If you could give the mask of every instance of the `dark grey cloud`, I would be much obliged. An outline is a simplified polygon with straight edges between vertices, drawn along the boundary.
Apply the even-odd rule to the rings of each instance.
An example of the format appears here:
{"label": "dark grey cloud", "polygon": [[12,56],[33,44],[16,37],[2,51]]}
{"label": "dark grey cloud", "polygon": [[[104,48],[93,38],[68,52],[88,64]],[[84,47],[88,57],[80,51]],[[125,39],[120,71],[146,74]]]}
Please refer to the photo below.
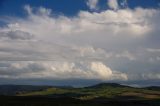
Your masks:
{"label": "dark grey cloud", "polygon": [[0,38],[2,39],[3,38],[7,38],[13,40],[28,40],[33,39],[34,36],[31,34],[27,32],[25,32],[18,30],[14,30],[16,31],[6,31],[0,32]]}

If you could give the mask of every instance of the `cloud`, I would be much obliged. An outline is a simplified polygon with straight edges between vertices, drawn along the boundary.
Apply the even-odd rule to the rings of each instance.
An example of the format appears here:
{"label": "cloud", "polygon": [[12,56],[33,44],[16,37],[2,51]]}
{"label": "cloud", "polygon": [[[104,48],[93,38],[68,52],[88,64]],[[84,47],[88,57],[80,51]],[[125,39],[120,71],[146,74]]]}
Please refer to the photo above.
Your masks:
{"label": "cloud", "polygon": [[110,68],[104,65],[103,63],[99,62],[92,62],[91,65],[91,70],[95,72],[95,75],[99,75],[97,74],[101,75],[101,78],[108,79],[113,79],[111,80],[118,79],[123,80],[127,80],[128,78],[126,74],[117,72],[113,72]]}
{"label": "cloud", "polygon": [[128,8],[128,0],[122,0],[122,2],[120,4],[122,8]]}
{"label": "cloud", "polygon": [[4,31],[0,32],[0,36],[3,40],[3,38],[6,39],[4,38],[15,40],[29,40],[33,38],[33,35],[27,32],[24,32],[19,30],[11,31],[13,30],[9,31]]}
{"label": "cloud", "polygon": [[95,10],[97,9],[97,5],[99,1],[100,0],[88,0],[86,4],[87,4],[88,7],[92,10],[96,9]]}
{"label": "cloud", "polygon": [[43,61],[36,62],[30,61],[26,62],[22,61],[24,62],[4,62],[0,63],[0,78],[15,79],[37,78],[54,79],[60,80],[65,79],[88,79],[107,80],[127,80],[127,75],[123,73],[119,73],[115,71],[113,71],[108,67],[102,63],[100,62],[93,62],[87,63],[79,62],[81,63],[63,62],[41,62]]}
{"label": "cloud", "polygon": [[148,48],[147,51],[150,52],[154,52],[152,53],[156,52],[160,52],[160,49],[156,49]]}
{"label": "cloud", "polygon": [[43,7],[38,7],[40,8],[35,11],[34,10],[31,6],[30,8],[30,5],[25,5],[24,8],[29,15],[33,15],[33,11],[34,12],[38,15],[50,15],[52,11],[51,9],[47,9]]}
{"label": "cloud", "polygon": [[32,14],[32,7],[31,9],[30,5],[25,5],[24,8],[28,14]]}
{"label": "cloud", "polygon": [[135,60],[136,59],[132,54],[127,51],[123,51],[122,53],[118,54],[115,55],[116,58],[128,58],[130,60]]}
{"label": "cloud", "polygon": [[144,78],[146,80],[151,80],[160,79],[160,73],[144,73],[143,75],[142,73],[142,78]]}
{"label": "cloud", "polygon": [[[159,73],[160,66],[159,59],[159,32],[159,21],[160,13],[159,9],[151,9],[137,8],[133,9],[127,8],[122,9],[117,7],[115,12],[115,7],[102,11],[97,12],[81,11],[74,17],[69,17],[62,15],[53,15],[52,10],[42,7],[36,8],[28,5],[24,7],[28,14],[25,18],[13,17],[15,18],[10,17],[7,21],[8,22],[4,27],[0,27],[0,62],[1,60],[0,68],[1,78],[8,79],[23,79],[29,80],[34,78],[39,79],[54,79],[54,80],[58,79],[62,80],[73,79],[112,81],[114,80],[118,82],[123,81],[131,81],[138,80],[143,82],[144,78],[141,76],[145,73],[155,75]],[[154,80],[160,80],[156,76]],[[151,80],[150,76],[145,78]]]}
{"label": "cloud", "polygon": [[108,4],[109,8],[114,9],[112,10],[117,10],[119,8],[118,1],[116,0],[108,0]]}

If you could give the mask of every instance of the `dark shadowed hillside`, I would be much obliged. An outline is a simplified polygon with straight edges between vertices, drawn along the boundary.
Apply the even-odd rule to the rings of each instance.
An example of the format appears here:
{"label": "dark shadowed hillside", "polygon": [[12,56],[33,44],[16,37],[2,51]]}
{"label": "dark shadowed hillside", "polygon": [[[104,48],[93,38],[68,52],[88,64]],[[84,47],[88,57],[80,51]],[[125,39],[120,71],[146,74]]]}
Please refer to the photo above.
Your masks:
{"label": "dark shadowed hillside", "polygon": [[0,99],[0,106],[160,106],[160,101],[158,100],[116,100],[101,98],[94,99],[92,100],[81,100],[73,98],[55,98],[39,97],[21,97],[5,96],[1,96]]}
{"label": "dark shadowed hillside", "polygon": [[20,93],[24,92],[28,92],[39,91],[44,90],[48,88],[50,88],[50,86],[39,86],[25,85],[0,85],[0,95],[17,95],[15,94],[22,92]]}
{"label": "dark shadowed hillside", "polygon": [[151,87],[146,87],[145,89],[157,91],[160,91],[160,87],[156,86],[149,86]]}
{"label": "dark shadowed hillside", "polygon": [[112,87],[130,87],[128,86],[127,86],[115,83],[101,83],[99,84],[87,87],[85,88],[99,88]]}

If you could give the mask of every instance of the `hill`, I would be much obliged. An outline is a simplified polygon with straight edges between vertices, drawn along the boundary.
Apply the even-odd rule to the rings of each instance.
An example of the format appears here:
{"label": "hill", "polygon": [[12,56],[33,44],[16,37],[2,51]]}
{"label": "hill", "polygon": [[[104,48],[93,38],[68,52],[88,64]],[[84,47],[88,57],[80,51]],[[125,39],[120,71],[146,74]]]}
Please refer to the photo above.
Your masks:
{"label": "hill", "polygon": [[158,86],[149,86],[151,87],[146,87],[145,89],[157,91],[160,91],[160,87]]}
{"label": "hill", "polygon": [[123,85],[116,83],[101,83],[99,84],[87,87],[84,88],[99,88],[112,87],[130,87],[128,86]]}
{"label": "hill", "polygon": [[56,98],[67,97],[79,99],[84,100],[88,100],[100,98],[117,99],[131,100],[135,100],[140,99],[138,100],[147,99],[160,99],[160,92],[156,90],[152,89],[144,88],[136,88],[128,86],[126,86],[114,83],[102,83],[97,85],[81,88],[61,88],[51,87],[43,90],[37,91],[28,92],[22,93],[17,94],[17,96],[42,96]]}
{"label": "hill", "polygon": [[16,95],[18,93],[23,93],[28,92],[39,91],[47,89],[51,87],[52,86],[40,86],[26,85],[0,85],[0,95],[11,95],[9,96],[14,95]]}
{"label": "hill", "polygon": [[40,86],[20,85],[1,85],[0,88],[0,95],[7,95],[5,96],[0,96],[0,101],[1,99],[0,105],[5,106],[34,106],[54,106],[52,105],[61,106],[76,106],[74,105],[83,106],[127,106],[160,106],[160,91],[157,89],[160,87],[156,87],[136,88],[132,87],[114,83],[101,83],[99,84],[87,87],[79,88],[68,87],[44,86]]}

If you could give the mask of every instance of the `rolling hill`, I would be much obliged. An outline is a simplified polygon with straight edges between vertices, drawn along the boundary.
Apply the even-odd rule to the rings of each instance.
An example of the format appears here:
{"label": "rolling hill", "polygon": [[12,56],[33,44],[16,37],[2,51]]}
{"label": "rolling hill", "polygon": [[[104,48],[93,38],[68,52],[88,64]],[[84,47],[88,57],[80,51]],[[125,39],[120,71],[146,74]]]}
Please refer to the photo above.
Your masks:
{"label": "rolling hill", "polygon": [[136,88],[128,86],[126,86],[114,83],[102,83],[97,85],[81,88],[67,88],[49,87],[47,88],[42,90],[32,91],[20,92],[15,95],[20,96],[42,96],[55,98],[68,97],[84,100],[89,100],[99,98],[119,99],[127,99],[131,100],[138,99],[160,99],[160,91],[154,90],[156,89],[150,89],[150,87],[144,88]]}
{"label": "rolling hill", "polygon": [[87,87],[79,88],[68,87],[44,86],[40,86],[20,85],[1,85],[0,88],[0,95],[4,96],[0,96],[0,105],[7,106],[27,106],[25,105],[34,106],[52,106],[56,105],[57,106],[76,106],[74,105],[83,106],[91,106],[89,105],[96,106],[107,106],[119,106],[160,106],[160,94],[159,87],[155,87],[137,88],[122,85],[114,83],[101,83],[99,84]]}

